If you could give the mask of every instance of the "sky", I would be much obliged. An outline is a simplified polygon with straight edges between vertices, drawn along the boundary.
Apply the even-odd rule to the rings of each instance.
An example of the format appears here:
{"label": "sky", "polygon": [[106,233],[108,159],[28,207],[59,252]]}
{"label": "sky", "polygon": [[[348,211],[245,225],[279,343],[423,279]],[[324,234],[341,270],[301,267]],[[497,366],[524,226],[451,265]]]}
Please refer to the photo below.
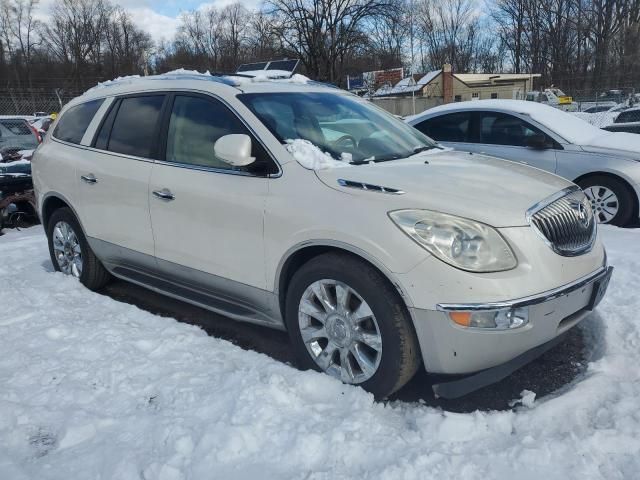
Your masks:
{"label": "sky", "polygon": [[[130,12],[133,20],[139,27],[148,32],[154,41],[171,40],[175,34],[178,24],[178,18],[181,12],[204,8],[210,6],[223,7],[234,2],[234,0],[216,0],[205,2],[198,0],[166,0],[162,1],[142,0],[111,0],[115,4],[120,5]],[[40,5],[40,15],[42,19],[46,19],[52,6],[57,0],[41,0]],[[241,0],[239,2],[249,9],[255,8],[261,4],[261,0]]]}

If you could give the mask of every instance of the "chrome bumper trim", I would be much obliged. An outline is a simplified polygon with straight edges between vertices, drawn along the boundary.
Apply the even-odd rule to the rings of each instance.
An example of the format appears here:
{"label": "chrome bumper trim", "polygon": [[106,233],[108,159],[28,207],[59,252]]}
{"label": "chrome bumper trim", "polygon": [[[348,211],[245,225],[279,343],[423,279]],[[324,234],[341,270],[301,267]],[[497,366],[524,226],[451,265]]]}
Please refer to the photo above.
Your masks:
{"label": "chrome bumper trim", "polygon": [[584,277],[566,285],[538,294],[517,299],[500,302],[477,303],[457,304],[437,304],[436,309],[443,312],[458,311],[476,311],[523,307],[542,303],[560,297],[596,281],[605,276],[610,268],[605,264],[604,266]]}

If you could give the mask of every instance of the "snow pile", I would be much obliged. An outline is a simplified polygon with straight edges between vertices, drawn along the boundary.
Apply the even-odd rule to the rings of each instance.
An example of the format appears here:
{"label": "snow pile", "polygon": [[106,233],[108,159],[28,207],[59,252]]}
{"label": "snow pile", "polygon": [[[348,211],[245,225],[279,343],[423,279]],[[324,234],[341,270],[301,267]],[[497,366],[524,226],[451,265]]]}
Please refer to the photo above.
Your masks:
{"label": "snow pile", "polygon": [[349,162],[351,156],[348,154],[343,154],[343,160],[336,160],[330,155],[319,148],[308,140],[300,139],[287,139],[286,147],[289,152],[302,166],[308,169],[315,170],[344,167],[350,166]]}
{"label": "snow pile", "polygon": [[142,78],[140,75],[131,75],[125,76],[118,77],[114,79],[105,81],[104,82],[100,82],[95,86],[87,90],[84,94],[103,88],[111,86],[132,83],[134,80]]}
{"label": "snow pile", "polygon": [[239,76],[229,75],[224,77],[235,84],[235,86],[245,85],[256,82],[263,82],[268,81],[299,84],[306,84],[310,82],[309,78],[300,74],[292,74],[288,71],[270,70],[258,70],[256,71],[239,72]]}
{"label": "snow pile", "polygon": [[208,70],[203,73],[196,70],[191,70],[180,68],[164,73],[159,76],[173,76],[177,77],[185,75],[188,76],[203,76],[212,77],[211,73]]}
{"label": "snow pile", "polygon": [[640,135],[626,132],[609,132],[601,129],[601,134],[588,142],[587,145],[596,147],[621,150],[640,153]]}
{"label": "snow pile", "polygon": [[280,479],[428,479],[634,479],[640,469],[640,368],[640,326],[638,322],[640,273],[640,231],[602,227],[611,263],[616,266],[609,291],[598,311],[584,321],[591,359],[585,376],[556,396],[534,400],[533,392],[523,392],[520,406],[513,411],[455,414],[417,404],[378,404],[364,391],[315,372],[301,372],[265,356],[208,336],[198,328],[144,312],[135,307],[86,290],[76,280],[52,272],[43,231],[38,227],[0,237],[0,353],[0,478],[14,480],[115,479],[119,480]]}

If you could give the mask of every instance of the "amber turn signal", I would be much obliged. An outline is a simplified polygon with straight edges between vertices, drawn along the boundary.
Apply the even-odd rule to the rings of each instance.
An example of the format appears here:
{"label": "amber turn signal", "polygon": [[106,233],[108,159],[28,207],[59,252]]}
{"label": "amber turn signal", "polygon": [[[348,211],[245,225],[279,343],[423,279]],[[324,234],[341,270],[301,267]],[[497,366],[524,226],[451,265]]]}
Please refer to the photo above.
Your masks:
{"label": "amber turn signal", "polygon": [[454,311],[448,313],[452,321],[459,325],[467,327],[470,326],[471,316],[472,316],[471,312]]}

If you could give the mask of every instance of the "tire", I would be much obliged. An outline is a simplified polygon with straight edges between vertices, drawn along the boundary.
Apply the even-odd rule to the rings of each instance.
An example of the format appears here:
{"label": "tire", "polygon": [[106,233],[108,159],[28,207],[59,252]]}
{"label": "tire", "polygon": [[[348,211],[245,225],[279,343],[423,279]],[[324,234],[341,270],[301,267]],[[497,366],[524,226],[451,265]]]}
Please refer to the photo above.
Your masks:
{"label": "tire", "polygon": [[[606,223],[618,226],[625,226],[630,222],[634,209],[634,202],[633,195],[623,181],[613,177],[601,175],[596,175],[585,178],[577,183],[585,192],[592,204],[594,214],[600,223]],[[614,197],[609,196],[612,193]]]}
{"label": "tire", "polygon": [[[64,207],[54,211],[49,220],[46,229],[51,260],[56,271],[66,273],[78,277],[81,283],[88,288],[95,291],[100,289],[106,285],[112,277],[99,260],[91,249],[77,219],[71,209]],[[58,233],[54,234],[55,225],[63,225],[65,224],[69,227],[77,242],[73,241],[73,237],[69,235],[75,248],[69,248],[69,256],[62,261],[59,262],[54,245],[54,237],[60,238]],[[69,262],[68,259],[79,248],[81,271],[72,267],[76,262]],[[66,264],[70,271],[64,271],[62,264]],[[57,243],[58,247],[61,243]]]}
{"label": "tire", "polygon": [[[356,384],[375,395],[376,400],[385,398],[405,385],[415,374],[421,362],[418,341],[405,304],[390,283],[371,265],[348,254],[336,253],[326,253],[312,259],[303,265],[292,277],[286,294],[285,321],[296,356],[302,368],[323,371],[339,378],[346,383]],[[320,287],[324,285],[326,296],[333,308],[323,307],[314,291]],[[299,311],[303,299],[316,310],[311,316]],[[350,291],[346,302],[338,302],[338,292]],[[348,315],[341,315],[336,307],[342,304],[348,304]],[[342,343],[333,354],[330,363],[326,353],[333,350],[338,343]],[[312,316],[325,316],[323,323]],[[307,344],[303,339],[303,329],[308,340]],[[373,315],[367,316],[367,305]],[[361,321],[352,321],[357,316],[361,317]],[[323,364],[323,369],[314,357]]]}

